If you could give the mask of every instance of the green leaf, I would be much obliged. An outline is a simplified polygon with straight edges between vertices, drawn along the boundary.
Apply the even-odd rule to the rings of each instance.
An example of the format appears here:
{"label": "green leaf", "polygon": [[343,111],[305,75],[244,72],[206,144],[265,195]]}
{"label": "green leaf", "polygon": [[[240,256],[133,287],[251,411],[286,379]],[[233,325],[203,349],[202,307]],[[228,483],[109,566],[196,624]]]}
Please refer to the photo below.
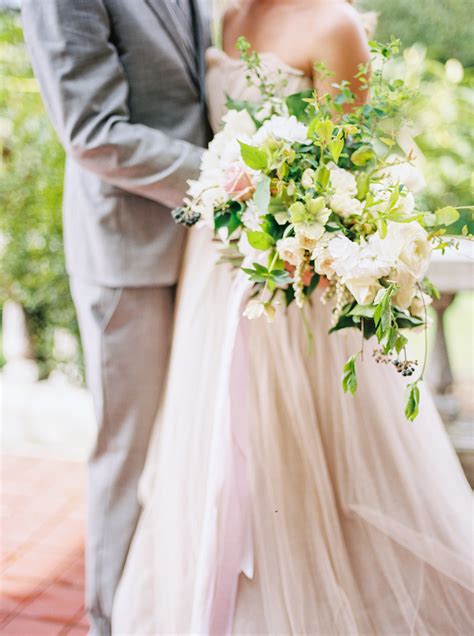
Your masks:
{"label": "green leaf", "polygon": [[333,161],[337,164],[341,154],[344,147],[344,139],[334,139],[328,144],[328,148],[331,154]]}
{"label": "green leaf", "polygon": [[408,342],[407,338],[401,334],[399,332],[395,341],[395,348],[398,354],[401,352]]}
{"label": "green leaf", "polygon": [[374,157],[374,153],[373,149],[369,146],[360,146],[351,156],[351,160],[354,165],[361,167],[367,164]]}
{"label": "green leaf", "polygon": [[380,137],[379,140],[383,143],[389,147],[396,145],[396,141],[390,138],[384,137]]}
{"label": "green leaf", "polygon": [[248,145],[243,142],[239,142],[241,150],[241,154],[242,158],[248,167],[254,170],[265,170],[268,164],[268,160],[267,155],[265,151],[253,146]]}
{"label": "green leaf", "polygon": [[304,101],[306,99],[311,99],[313,96],[313,89],[307,89],[307,90],[291,95],[286,98],[286,102],[288,109],[290,115],[294,115],[299,121],[307,121],[308,117],[307,112],[308,102]]}
{"label": "green leaf", "polygon": [[362,305],[358,304],[347,314],[353,316],[358,316],[366,318],[373,318],[375,310],[375,307],[371,305]]}
{"label": "green leaf", "polygon": [[460,217],[458,210],[451,206],[446,206],[435,211],[436,221],[438,225],[448,226],[456,222]]}
{"label": "green leaf", "polygon": [[413,383],[407,387],[408,391],[408,395],[405,410],[405,414],[406,418],[410,421],[414,421],[419,413],[420,393],[418,383]]}
{"label": "green leaf", "polygon": [[275,269],[270,272],[270,279],[278,285],[285,285],[290,283],[294,280],[289,273],[285,270]]}
{"label": "green leaf", "polygon": [[365,173],[360,173],[357,177],[357,198],[360,200],[364,200],[366,197],[369,190],[370,178],[369,174]]}
{"label": "green leaf", "polygon": [[323,120],[318,120],[314,125],[314,132],[321,141],[322,143],[327,144],[331,141],[332,134],[334,129],[334,123],[328,119]]}
{"label": "green leaf", "polygon": [[255,249],[265,251],[269,249],[274,245],[274,241],[272,237],[268,234],[264,232],[260,231],[248,231],[247,234],[247,238],[250,245]]}
{"label": "green leaf", "polygon": [[343,378],[342,383],[343,389],[345,393],[350,393],[354,395],[357,389],[357,381],[356,362],[358,355],[357,353],[348,360],[344,366],[343,371]]}
{"label": "green leaf", "polygon": [[269,210],[270,200],[271,200],[270,185],[270,179],[266,177],[260,181],[257,186],[255,192],[253,196],[253,200],[258,210],[263,214],[267,214]]}
{"label": "green leaf", "polygon": [[377,327],[377,335],[379,342],[384,338],[388,336],[392,320],[392,314],[391,299],[395,293],[397,288],[393,283],[381,293],[379,292],[380,296],[376,300],[377,304],[374,313],[374,321]]}
{"label": "green leaf", "polygon": [[439,290],[432,282],[428,277],[425,277],[422,282],[422,287],[423,289],[431,298],[439,300],[441,295]]}
{"label": "green leaf", "polygon": [[316,180],[320,187],[320,188],[324,190],[327,186],[329,182],[330,177],[330,173],[329,169],[325,166],[321,165],[318,169],[316,173]]}

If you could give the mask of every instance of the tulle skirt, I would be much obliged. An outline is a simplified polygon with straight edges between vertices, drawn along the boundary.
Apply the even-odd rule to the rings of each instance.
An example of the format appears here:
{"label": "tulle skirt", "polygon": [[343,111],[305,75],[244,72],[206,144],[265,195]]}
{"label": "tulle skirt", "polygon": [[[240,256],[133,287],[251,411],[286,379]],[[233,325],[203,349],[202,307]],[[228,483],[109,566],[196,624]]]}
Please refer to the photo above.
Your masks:
{"label": "tulle skirt", "polygon": [[328,336],[331,310],[316,299],[306,313],[314,335],[314,352],[308,353],[308,341],[299,310],[293,306],[273,324],[241,318],[241,302],[248,290],[225,265],[216,265],[219,252],[206,229],[194,229],[189,240],[179,290],[174,339],[168,382],[142,482],[143,511],[116,600],[112,627],[115,634],[245,634],[341,636],[443,635],[473,633],[472,495],[429,394],[423,394],[421,412],[415,423],[407,423],[403,414],[405,383],[391,367],[373,361],[370,342],[359,366],[359,387],[355,397],[342,394],[340,373],[347,358],[360,348],[360,333],[356,331]]}

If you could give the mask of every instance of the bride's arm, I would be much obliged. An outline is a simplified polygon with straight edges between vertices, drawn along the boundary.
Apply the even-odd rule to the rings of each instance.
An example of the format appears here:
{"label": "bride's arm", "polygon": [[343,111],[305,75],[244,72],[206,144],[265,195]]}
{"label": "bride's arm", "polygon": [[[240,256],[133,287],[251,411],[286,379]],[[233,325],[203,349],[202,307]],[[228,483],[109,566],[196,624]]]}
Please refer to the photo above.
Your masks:
{"label": "bride's arm", "polygon": [[[360,81],[355,78],[361,64],[368,64],[370,57],[367,36],[360,14],[347,3],[343,2],[332,5],[327,5],[317,18],[313,40],[314,46],[310,54],[310,59],[324,62],[328,69],[333,72],[334,76],[324,79],[313,73],[315,85],[320,94],[328,93],[333,94],[338,91],[331,85],[338,84],[345,79],[349,82],[352,90],[356,97],[356,106],[362,103],[368,99]],[[349,111],[355,104],[346,106]]]}

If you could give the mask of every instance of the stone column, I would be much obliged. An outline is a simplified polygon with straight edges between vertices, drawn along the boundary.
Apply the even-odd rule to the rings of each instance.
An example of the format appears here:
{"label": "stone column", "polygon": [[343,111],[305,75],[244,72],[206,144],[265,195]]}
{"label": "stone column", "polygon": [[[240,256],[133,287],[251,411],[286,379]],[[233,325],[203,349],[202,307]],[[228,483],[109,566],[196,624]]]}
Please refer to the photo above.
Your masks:
{"label": "stone column", "polygon": [[459,414],[460,410],[459,404],[457,399],[453,392],[453,387],[454,381],[447,346],[444,327],[444,316],[446,311],[453,301],[455,297],[455,293],[442,293],[440,299],[434,301],[433,307],[437,315],[437,319],[435,339],[433,350],[427,372],[427,378],[434,394],[434,398],[441,415],[445,421],[450,422],[455,420]]}

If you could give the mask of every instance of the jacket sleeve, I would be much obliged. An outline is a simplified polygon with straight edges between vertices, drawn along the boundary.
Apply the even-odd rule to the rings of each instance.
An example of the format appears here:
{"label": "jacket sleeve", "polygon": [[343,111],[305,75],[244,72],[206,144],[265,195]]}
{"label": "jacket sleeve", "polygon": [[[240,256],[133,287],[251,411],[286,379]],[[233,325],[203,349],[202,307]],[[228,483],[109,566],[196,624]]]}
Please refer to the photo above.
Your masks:
{"label": "jacket sleeve", "polygon": [[22,0],[23,26],[34,69],[49,116],[66,150],[75,161],[104,180],[120,188],[153,200],[172,208],[180,204],[187,187],[186,181],[198,175],[202,149],[184,141],[177,140],[159,130],[131,122],[128,107],[128,83],[116,50],[110,41],[111,27],[108,14],[102,0]]}

